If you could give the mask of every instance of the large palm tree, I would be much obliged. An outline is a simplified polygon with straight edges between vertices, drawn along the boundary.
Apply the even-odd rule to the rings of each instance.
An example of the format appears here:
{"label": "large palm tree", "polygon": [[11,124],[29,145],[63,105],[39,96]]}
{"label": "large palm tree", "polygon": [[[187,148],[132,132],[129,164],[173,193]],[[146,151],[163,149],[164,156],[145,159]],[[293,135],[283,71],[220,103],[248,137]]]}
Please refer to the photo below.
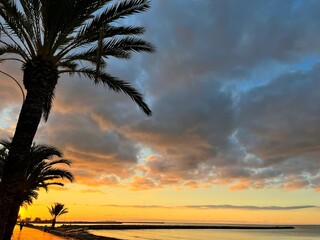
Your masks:
{"label": "large palm tree", "polygon": [[[61,179],[66,179],[73,183],[74,179],[73,174],[68,170],[60,168],[60,166],[65,165],[70,166],[70,161],[66,159],[62,158],[62,152],[58,149],[52,146],[44,144],[33,144],[29,152],[26,157],[26,160],[28,164],[24,176],[23,180],[20,185],[20,190],[16,197],[15,202],[19,207],[23,205],[31,205],[34,199],[37,199],[38,195],[38,191],[42,188],[48,191],[49,186],[53,185],[64,186],[63,182],[59,181]],[[8,154],[10,151],[11,141],[3,140],[0,143],[3,146],[0,150],[0,175],[2,170],[1,166],[7,161]],[[10,213],[10,214],[3,239],[10,239],[12,232],[17,220],[14,212]],[[16,207],[12,209],[16,212]]]}
{"label": "large palm tree", "polygon": [[56,219],[57,217],[62,215],[68,213],[68,209],[64,207],[64,204],[59,203],[55,203],[55,204],[50,207],[50,208],[48,207],[49,212],[53,218],[52,220],[52,224],[51,228],[54,229],[56,223]]}
{"label": "large palm tree", "polygon": [[[143,96],[126,81],[112,76],[106,72],[106,60],[110,57],[128,59],[133,52],[153,52],[153,46],[139,37],[145,31],[143,27],[131,26],[120,26],[118,20],[130,15],[146,11],[150,5],[150,0],[121,0],[115,1],[107,0],[0,0],[0,7],[0,62],[12,60],[22,62],[23,78],[23,83],[27,93],[25,100],[20,113],[7,162],[4,167],[0,189],[0,239],[3,233],[9,213],[8,208],[13,202],[25,168],[27,164],[24,159],[30,148],[42,116],[47,121],[50,111],[55,89],[60,74],[77,74],[85,76],[96,84],[107,86],[113,91],[126,93],[147,115],[151,115],[151,111],[144,101]],[[2,57],[6,54],[9,54],[7,58]]]}

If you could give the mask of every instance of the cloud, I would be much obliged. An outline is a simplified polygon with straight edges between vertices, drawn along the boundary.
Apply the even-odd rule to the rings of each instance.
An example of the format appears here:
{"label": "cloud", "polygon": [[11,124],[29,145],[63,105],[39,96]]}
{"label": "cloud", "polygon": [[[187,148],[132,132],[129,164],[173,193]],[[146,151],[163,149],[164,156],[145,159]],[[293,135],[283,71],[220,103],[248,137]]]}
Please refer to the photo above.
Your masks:
{"label": "cloud", "polygon": [[158,185],[155,181],[149,178],[140,177],[138,176],[134,176],[133,180],[130,185],[131,189],[134,190],[148,190],[158,188],[162,188],[162,187]]}
{"label": "cloud", "polygon": [[[317,27],[318,14],[314,10],[319,3],[306,2],[298,7],[296,1],[287,1],[279,3],[278,1],[209,1],[199,4],[195,1],[188,2],[180,1],[171,2],[158,0],[154,2],[150,13],[141,17],[161,19],[161,24],[157,24],[146,18],[148,33],[159,50],[156,58],[149,63],[158,67],[153,70],[158,74],[151,75],[157,77],[158,84],[154,84],[159,92],[164,82],[174,87],[178,83],[192,81],[191,76],[199,76],[209,74],[213,76],[226,76],[234,78],[247,77],[251,74],[254,67],[267,64],[272,61],[289,62],[298,60],[302,55],[310,53],[314,54],[319,53],[319,43],[314,36],[320,31]],[[172,82],[171,73],[182,73]]]}
{"label": "cloud", "polygon": [[295,210],[311,208],[319,208],[319,206],[310,205],[294,206],[284,206],[286,207],[280,206],[246,206],[228,205],[192,205],[188,206],[183,206],[186,208],[206,209],[235,209],[254,210],[269,210],[273,211],[282,210]]}
{"label": "cloud", "polygon": [[[316,187],[312,179],[320,174],[318,126],[319,116],[319,83],[318,79],[319,43],[314,40],[319,29],[315,28],[314,20],[318,17],[311,2],[301,3],[290,1],[279,3],[275,1],[252,1],[248,4],[241,1],[216,1],[193,5],[189,1],[188,8],[170,6],[157,2],[153,14],[166,14],[163,25],[166,33],[155,40],[160,50],[157,58],[146,63],[151,70],[147,76],[154,77],[147,83],[154,99],[153,106],[155,114],[151,121],[144,121],[134,126],[132,136],[154,150],[154,155],[146,160],[146,177],[151,177],[164,184],[188,183],[191,181],[199,186],[220,182],[230,185],[231,190],[240,189],[274,187],[290,189]],[[176,19],[173,23],[169,24],[170,19]],[[202,16],[191,13],[200,12]],[[152,29],[150,20],[148,27]],[[267,74],[272,70],[275,74]],[[153,64],[158,67],[152,69]],[[154,32],[153,36],[159,36]]]}
{"label": "cloud", "polygon": [[[320,64],[320,43],[318,39],[320,32],[319,1],[244,1],[184,1],[155,0],[147,13],[135,16],[131,21],[147,27],[146,38],[156,45],[157,53],[150,55],[135,55],[132,60],[126,62],[110,59],[107,69],[110,73],[130,82],[144,94],[154,114],[149,119],[134,105],[128,96],[116,94],[101,86],[95,86],[86,78],[62,76],[57,87],[56,97],[49,121],[41,124],[37,136],[37,142],[46,142],[60,147],[73,162],[73,170],[79,184],[93,186],[127,187],[132,190],[145,190],[170,186],[203,187],[220,184],[232,190],[256,188],[275,188],[294,189],[309,188],[320,190],[320,138],[319,125],[320,115],[319,86]],[[1,136],[11,132],[18,114],[20,99],[18,91],[12,83],[0,80],[0,113],[10,117],[12,123],[0,129]],[[6,64],[6,70],[18,76],[16,67]]]}
{"label": "cloud", "polygon": [[320,207],[318,206],[312,205],[308,205],[286,206],[252,206],[230,205],[187,205],[175,206],[153,205],[125,205],[109,204],[107,205],[98,205],[101,206],[113,207],[128,208],[146,208],[144,209],[152,208],[156,208],[177,209],[185,209],[183,208],[192,209],[200,209],[204,210],[215,209],[233,209],[252,210],[260,210],[281,211],[288,211],[292,210],[309,209],[319,209]]}

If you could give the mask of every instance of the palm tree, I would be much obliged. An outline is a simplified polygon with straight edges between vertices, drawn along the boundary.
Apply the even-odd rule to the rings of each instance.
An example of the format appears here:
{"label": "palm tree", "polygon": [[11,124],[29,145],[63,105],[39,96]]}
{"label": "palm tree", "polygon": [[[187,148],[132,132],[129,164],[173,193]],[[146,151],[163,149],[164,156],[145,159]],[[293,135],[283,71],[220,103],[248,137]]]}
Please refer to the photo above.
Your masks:
{"label": "palm tree", "polygon": [[51,228],[54,229],[56,221],[56,218],[61,215],[68,213],[68,209],[64,207],[64,204],[59,203],[55,203],[55,204],[51,206],[51,208],[48,207],[49,212],[53,218],[52,220],[52,224]]}
{"label": "palm tree", "polygon": [[[31,205],[34,199],[37,199],[38,195],[38,191],[42,188],[48,191],[49,186],[53,185],[64,186],[64,183],[56,180],[62,179],[66,179],[73,183],[74,177],[70,171],[58,167],[56,166],[65,165],[70,166],[70,161],[66,159],[62,158],[62,152],[58,149],[52,146],[43,144],[33,144],[28,155],[27,154],[26,159],[28,166],[26,170],[17,195],[15,201],[19,210],[20,206],[25,205]],[[3,165],[7,160],[8,154],[10,151],[11,145],[11,141],[3,140],[0,143],[3,146],[0,150],[0,174]],[[17,220],[16,212],[11,212],[5,230],[4,239],[10,239],[12,232]],[[16,211],[16,208],[12,208],[12,211]]]}
{"label": "palm tree", "polygon": [[146,11],[150,6],[150,0],[119,0],[114,3],[110,0],[0,0],[0,56],[9,54],[8,58],[1,58],[0,62],[9,61],[20,61],[23,66],[23,83],[27,93],[25,100],[20,113],[8,158],[4,167],[0,187],[0,237],[2,237],[9,213],[8,206],[12,205],[24,171],[27,166],[25,157],[30,149],[40,121],[42,116],[47,121],[51,109],[55,88],[60,74],[77,74],[85,76],[96,84],[107,86],[113,91],[125,93],[140,107],[145,114],[151,115],[151,111],[140,93],[127,82],[111,75],[106,72],[106,60],[110,57],[129,59],[133,52],[153,52],[153,46],[138,36],[145,32],[144,27],[130,26],[122,26],[114,22],[130,15]]}

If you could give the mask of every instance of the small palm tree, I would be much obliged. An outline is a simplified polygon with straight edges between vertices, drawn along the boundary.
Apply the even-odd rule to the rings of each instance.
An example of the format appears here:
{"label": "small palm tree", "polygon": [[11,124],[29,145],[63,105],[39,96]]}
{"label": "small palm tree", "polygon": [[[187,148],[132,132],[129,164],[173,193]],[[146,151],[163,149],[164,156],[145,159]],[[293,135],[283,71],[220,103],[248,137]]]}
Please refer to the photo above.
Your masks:
{"label": "small palm tree", "polygon": [[50,207],[50,208],[48,207],[49,212],[53,218],[52,223],[52,224],[51,228],[54,229],[56,221],[56,219],[57,217],[62,215],[68,213],[68,209],[64,207],[64,204],[59,203],[55,203],[55,204]]}
{"label": "small palm tree", "polygon": [[[48,187],[52,185],[64,186],[65,185],[61,182],[55,180],[62,179],[66,179],[73,183],[74,177],[70,171],[56,167],[56,166],[61,164],[65,165],[70,166],[71,162],[70,160],[62,158],[63,156],[62,152],[58,149],[56,147],[45,144],[33,144],[28,155],[27,154],[26,161],[28,164],[24,174],[24,181],[20,185],[21,190],[19,197],[20,206],[23,204],[30,205],[38,196],[38,191],[42,188],[48,191]],[[1,180],[2,167],[6,161],[10,151],[11,141],[9,140],[1,140],[0,143],[3,146],[0,150],[0,178]]]}
{"label": "small palm tree", "polygon": [[[65,165],[70,166],[70,161],[62,158],[62,152],[53,146],[42,144],[33,144],[28,155],[27,155],[26,159],[28,166],[24,174],[23,179],[19,187],[19,192],[16,197],[15,201],[18,209],[23,205],[31,205],[34,199],[37,199],[38,195],[38,191],[42,188],[48,191],[50,185],[55,185],[62,186],[65,184],[56,180],[62,179],[66,179],[73,183],[74,179],[72,173],[67,170],[56,167],[59,165]],[[0,143],[3,146],[0,150],[0,180],[1,177],[3,166],[7,159],[11,144],[11,140],[1,140]],[[11,213],[7,223],[5,231],[5,239],[10,237],[13,229],[16,223],[17,218],[15,213]]]}

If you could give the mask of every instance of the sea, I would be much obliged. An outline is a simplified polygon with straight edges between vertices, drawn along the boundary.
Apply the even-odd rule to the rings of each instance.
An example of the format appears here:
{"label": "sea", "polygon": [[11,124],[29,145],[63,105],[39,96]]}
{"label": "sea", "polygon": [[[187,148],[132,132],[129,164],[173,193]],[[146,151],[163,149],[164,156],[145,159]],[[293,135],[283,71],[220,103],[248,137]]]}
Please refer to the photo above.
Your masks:
{"label": "sea", "polygon": [[229,229],[169,229],[135,230],[89,230],[90,233],[95,235],[118,238],[125,240],[299,240],[320,240],[320,225],[306,226],[308,225],[299,225],[292,229],[277,229],[269,230],[261,229],[257,230],[237,229],[233,230]]}
{"label": "sea", "polygon": [[[285,225],[288,226],[293,226],[295,229],[216,229],[157,229],[135,230],[89,230],[90,233],[99,236],[112,237],[124,240],[320,240],[320,225]],[[256,225],[222,224],[220,225],[245,226],[282,226],[280,225]],[[154,223],[156,225],[160,224],[171,225],[177,225],[177,223]],[[123,224],[133,224],[135,225],[140,224],[145,224],[149,225],[153,223],[122,223]],[[79,223],[79,225],[91,225],[93,223]],[[190,225],[190,223],[179,223],[182,225]],[[48,225],[49,224],[34,224],[40,226]],[[202,224],[204,225],[211,225],[211,224]],[[220,224],[212,224],[216,226]],[[73,223],[71,225],[78,225]],[[62,225],[60,223],[56,226]],[[194,224],[197,225],[203,225],[201,224]]]}

